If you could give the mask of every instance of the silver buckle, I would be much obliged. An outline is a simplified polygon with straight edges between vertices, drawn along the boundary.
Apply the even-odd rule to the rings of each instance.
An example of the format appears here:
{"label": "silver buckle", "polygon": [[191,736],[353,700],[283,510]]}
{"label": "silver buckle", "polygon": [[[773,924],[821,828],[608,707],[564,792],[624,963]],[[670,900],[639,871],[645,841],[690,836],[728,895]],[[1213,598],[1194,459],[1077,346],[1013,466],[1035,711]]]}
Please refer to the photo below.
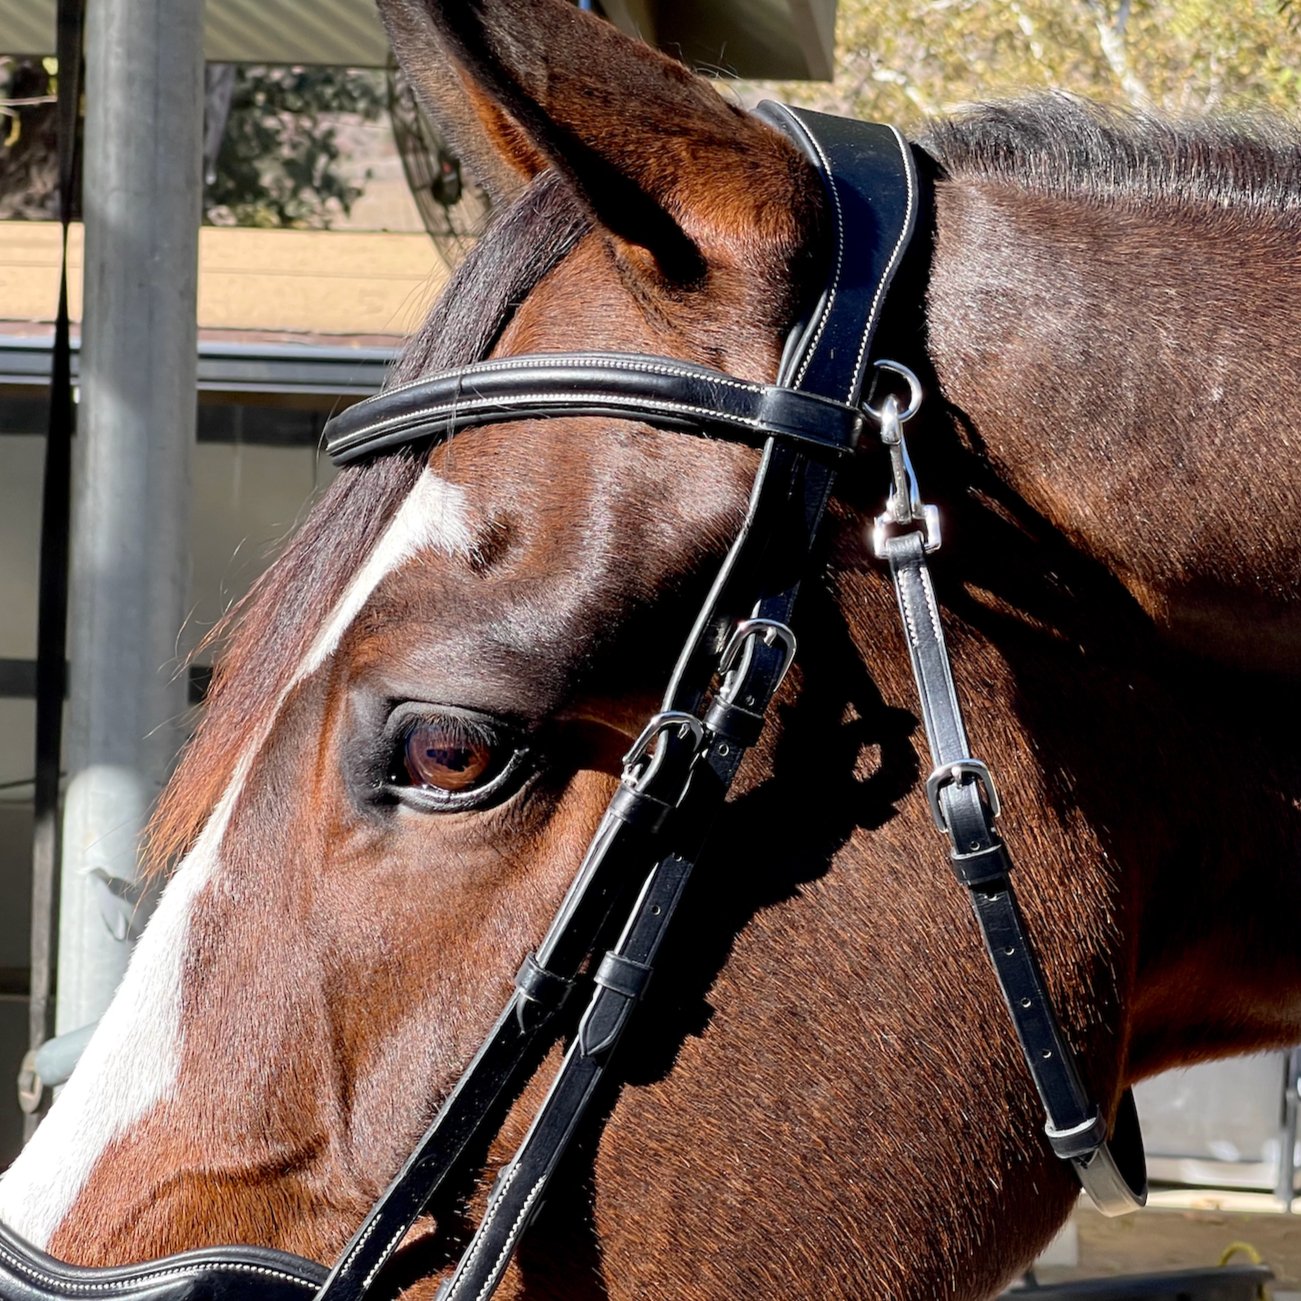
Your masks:
{"label": "silver buckle", "polygon": [[940,801],[940,791],[946,786],[969,777],[976,780],[981,786],[992,816],[996,820],[1001,814],[1002,809],[1001,800],[991,772],[983,762],[971,757],[967,757],[935,767],[926,782],[926,794],[937,829],[943,834],[949,835],[949,828]]}
{"label": "silver buckle", "polygon": [[[668,750],[667,746],[657,747],[653,754],[649,748],[663,732],[676,728],[680,738],[692,737],[693,752],[699,752],[704,740],[704,725],[696,716],[684,711],[671,710],[661,712],[652,716],[623,759],[622,782],[634,789],[642,789],[658,770]],[[649,753],[649,759],[639,771],[637,766],[647,759]]]}
{"label": "silver buckle", "polygon": [[783,660],[771,694],[776,695],[793,661],[797,646],[795,634],[788,626],[778,621],[764,618],[748,618],[740,621],[735,627],[720,658],[719,672],[725,677],[718,694],[724,700],[733,704],[735,692],[739,689],[741,675],[732,673],[747,639],[758,636],[770,647],[780,640],[783,651]]}

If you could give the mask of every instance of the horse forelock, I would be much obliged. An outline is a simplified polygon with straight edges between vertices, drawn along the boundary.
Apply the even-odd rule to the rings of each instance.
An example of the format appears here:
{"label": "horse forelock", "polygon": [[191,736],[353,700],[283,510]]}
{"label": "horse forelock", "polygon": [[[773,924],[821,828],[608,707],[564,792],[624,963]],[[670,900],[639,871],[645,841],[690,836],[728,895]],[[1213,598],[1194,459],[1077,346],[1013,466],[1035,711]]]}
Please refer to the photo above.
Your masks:
{"label": "horse forelock", "polygon": [[[209,633],[199,650],[225,642],[201,722],[158,806],[147,836],[145,871],[157,876],[194,846],[210,812],[226,792],[249,735],[266,731],[286,689],[345,598],[348,588],[419,479],[424,459],[402,451],[339,474],[252,589]],[[544,173],[493,221],[397,361],[386,383],[406,382],[427,373],[469,363],[487,354],[524,296],[570,248],[589,223],[570,192],[554,173]]]}

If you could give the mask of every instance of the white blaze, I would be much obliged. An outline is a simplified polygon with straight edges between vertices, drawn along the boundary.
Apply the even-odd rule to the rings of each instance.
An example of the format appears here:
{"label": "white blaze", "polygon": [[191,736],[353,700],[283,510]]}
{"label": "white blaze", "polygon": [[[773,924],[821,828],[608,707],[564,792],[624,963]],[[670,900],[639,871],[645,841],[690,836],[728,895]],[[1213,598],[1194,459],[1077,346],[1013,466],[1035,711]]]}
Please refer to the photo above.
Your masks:
{"label": "white blaze", "polygon": [[463,489],[442,480],[426,469],[337,603],[258,734],[239,759],[230,782],[196,842],[174,872],[135,951],[118,990],[75,1071],[30,1142],[0,1181],[0,1219],[35,1245],[45,1248],[68,1213],[105,1149],[158,1104],[176,1096],[182,1049],[181,998],[192,907],[221,867],[221,846],[247,776],[290,690],[327,660],[383,579],[422,550],[470,557],[475,540]]}

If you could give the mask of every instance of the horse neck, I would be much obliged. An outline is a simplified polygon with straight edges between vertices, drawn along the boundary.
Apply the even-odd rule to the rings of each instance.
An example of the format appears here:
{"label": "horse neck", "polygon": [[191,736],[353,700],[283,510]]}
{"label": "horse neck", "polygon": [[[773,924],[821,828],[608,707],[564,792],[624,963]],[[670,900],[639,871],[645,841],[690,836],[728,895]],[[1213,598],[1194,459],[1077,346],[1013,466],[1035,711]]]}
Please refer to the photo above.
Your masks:
{"label": "horse neck", "polygon": [[[1244,198],[1238,207],[1162,199],[1077,199],[960,181],[941,188],[929,324],[932,356],[947,399],[963,412],[997,474],[1080,549],[1108,567],[1167,636],[1185,648],[1258,669],[1290,670],[1301,647],[1301,541],[1292,525],[1299,493],[1298,459],[1287,451],[1288,435],[1301,424],[1301,391],[1278,382],[1301,371],[1301,209],[1270,209]],[[1268,610],[1270,637],[1243,626],[1243,614]]]}
{"label": "horse neck", "polygon": [[[1288,743],[1294,726],[1289,679],[1301,647],[1301,540],[1294,529],[1301,478],[1287,435],[1301,424],[1301,392],[1278,381],[1301,371],[1301,214],[1254,203],[1215,206],[1171,199],[1083,199],[960,180],[940,185],[928,312],[929,349],[939,385],[958,418],[960,437],[920,455],[943,493],[977,488],[983,503],[959,502],[960,536],[977,554],[954,559],[950,588],[971,633],[1012,669],[1014,723],[1056,774],[1047,793],[1092,826],[1128,906],[1129,951],[1115,957],[1133,970],[1131,1071],[1138,1075],[1185,1059],[1294,1040],[1301,1031],[1301,971],[1273,921],[1301,904],[1293,863],[1301,846],[1296,807],[1301,775]],[[1232,959],[1253,952],[1250,972]]]}

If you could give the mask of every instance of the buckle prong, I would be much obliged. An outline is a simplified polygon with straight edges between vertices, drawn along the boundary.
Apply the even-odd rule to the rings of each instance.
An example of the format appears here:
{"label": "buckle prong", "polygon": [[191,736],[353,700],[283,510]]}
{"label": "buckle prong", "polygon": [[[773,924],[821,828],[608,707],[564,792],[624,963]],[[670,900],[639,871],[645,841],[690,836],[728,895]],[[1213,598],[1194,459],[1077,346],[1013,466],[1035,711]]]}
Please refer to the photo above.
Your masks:
{"label": "buckle prong", "polygon": [[[680,740],[691,739],[693,756],[702,748],[704,737],[704,727],[700,719],[687,711],[669,710],[660,712],[652,716],[623,759],[622,781],[635,789],[644,789],[661,767],[670,748],[667,744],[658,744],[652,754],[651,747],[664,733],[675,732]],[[637,766],[647,760],[643,769]]]}

